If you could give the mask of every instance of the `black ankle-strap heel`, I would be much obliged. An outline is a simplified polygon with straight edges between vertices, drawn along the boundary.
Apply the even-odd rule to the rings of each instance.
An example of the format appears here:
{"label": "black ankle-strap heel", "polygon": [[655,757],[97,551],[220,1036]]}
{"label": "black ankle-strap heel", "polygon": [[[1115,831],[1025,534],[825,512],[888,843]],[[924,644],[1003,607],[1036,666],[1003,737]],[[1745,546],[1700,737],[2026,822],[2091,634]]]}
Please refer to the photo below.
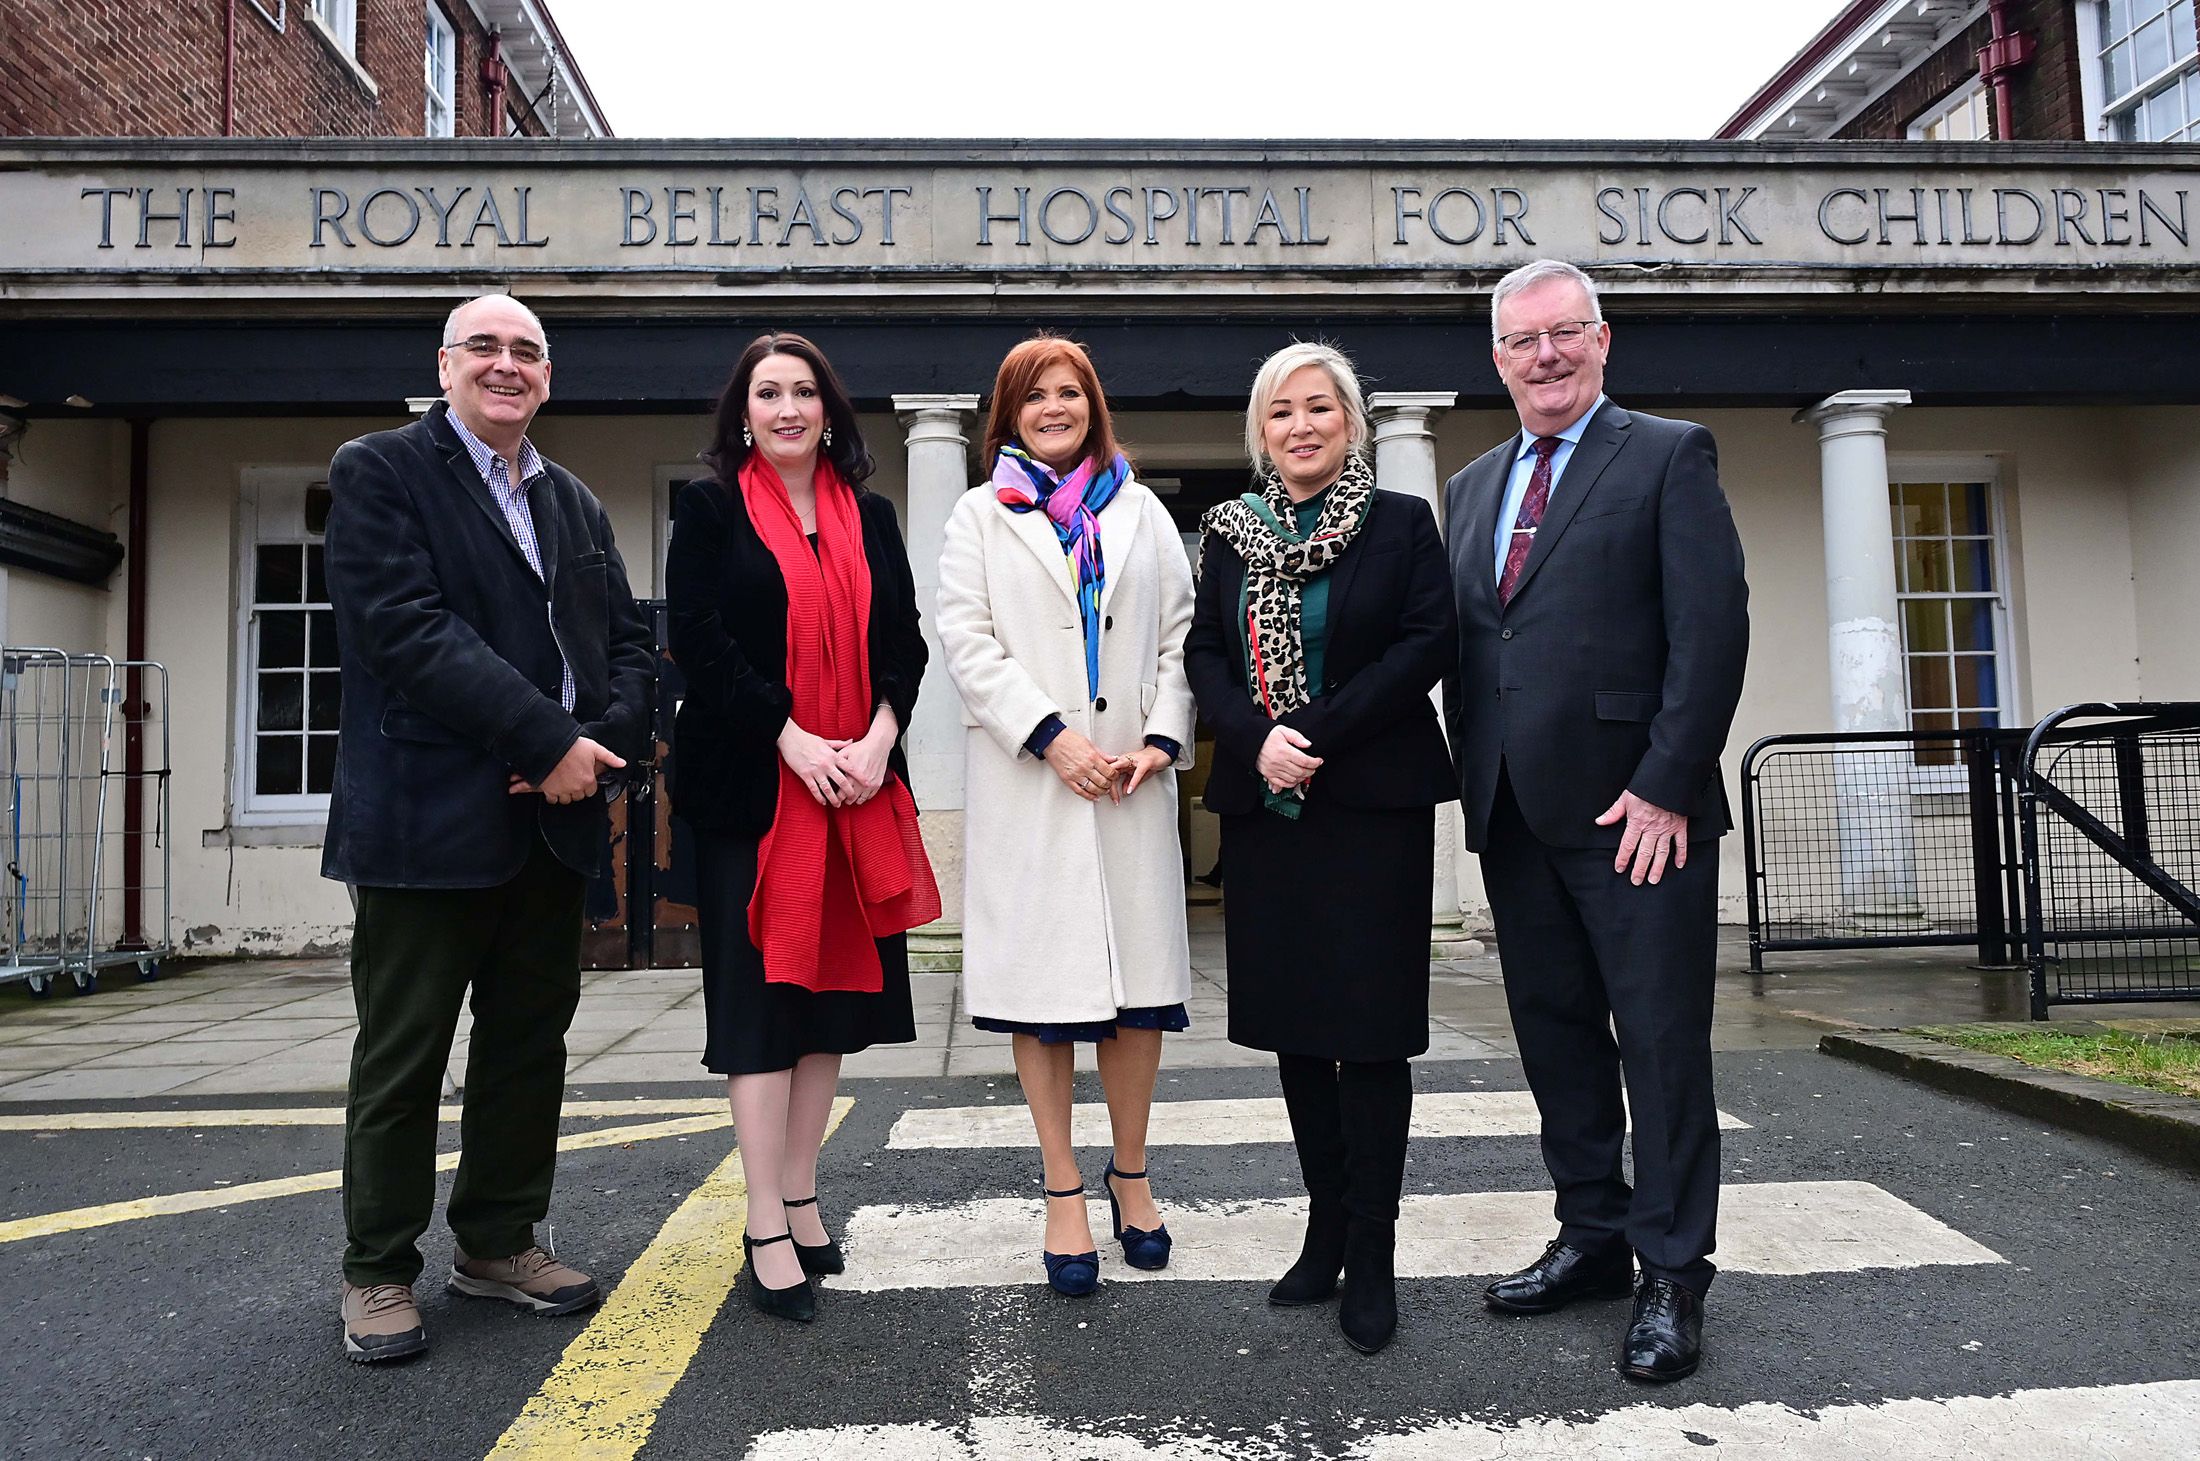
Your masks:
{"label": "black ankle-strap heel", "polygon": [[791,1232],[758,1239],[743,1233],[744,1254],[752,1259],[747,1267],[752,1305],[768,1315],[801,1323],[811,1322],[816,1316],[815,1293],[807,1277],[791,1287],[775,1289],[764,1285],[756,1274],[753,1262],[754,1248],[781,1242],[792,1242]]}
{"label": "black ankle-strap heel", "polygon": [[[836,1241],[829,1238],[824,1244],[809,1245],[796,1240],[794,1244],[798,1258],[805,1273],[812,1276],[841,1274],[845,1272],[844,1254]],[[814,1194],[808,1198],[782,1200],[783,1208],[809,1207],[817,1205],[818,1199]]]}

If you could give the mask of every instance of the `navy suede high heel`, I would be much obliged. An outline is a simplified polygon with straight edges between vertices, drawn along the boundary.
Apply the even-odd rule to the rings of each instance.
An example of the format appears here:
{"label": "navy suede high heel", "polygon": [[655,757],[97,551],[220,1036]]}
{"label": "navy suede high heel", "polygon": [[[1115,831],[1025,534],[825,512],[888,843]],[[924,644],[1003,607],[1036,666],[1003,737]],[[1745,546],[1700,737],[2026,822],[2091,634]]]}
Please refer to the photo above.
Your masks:
{"label": "navy suede high heel", "polygon": [[[1099,1278],[1099,1261],[1097,1250],[1079,1254],[1059,1255],[1042,1249],[1042,1258],[1049,1286],[1056,1292],[1069,1297],[1088,1296],[1097,1289]],[[1083,1197],[1086,1189],[1080,1188],[1060,1190],[1043,1189],[1047,1198]]]}
{"label": "navy suede high heel", "polygon": [[1126,1227],[1122,1222],[1119,1202],[1112,1184],[1114,1179],[1144,1180],[1147,1172],[1125,1173],[1115,1168],[1111,1159],[1104,1174],[1103,1183],[1109,1197],[1114,1238],[1122,1244],[1125,1260],[1130,1266],[1141,1270],[1152,1271],[1166,1268],[1173,1242],[1164,1224],[1149,1232],[1135,1227]]}

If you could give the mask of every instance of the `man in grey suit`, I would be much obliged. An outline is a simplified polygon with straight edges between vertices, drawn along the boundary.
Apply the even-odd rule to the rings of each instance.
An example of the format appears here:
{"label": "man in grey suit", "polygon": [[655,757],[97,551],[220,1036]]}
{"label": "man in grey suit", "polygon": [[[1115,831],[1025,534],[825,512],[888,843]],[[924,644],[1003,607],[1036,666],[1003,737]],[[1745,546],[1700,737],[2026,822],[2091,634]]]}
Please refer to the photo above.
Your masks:
{"label": "man in grey suit", "polygon": [[[1620,1362],[1629,1378],[1655,1382],[1688,1376],[1700,1361],[1703,1296],[1711,1280],[1719,1169],[1709,1038],[1716,939],[1717,840],[1731,825],[1718,762],[1740,695],[1749,632],[1741,547],[1718,480],[1715,442],[1702,426],[1624,410],[1602,394],[1611,337],[1592,280],[1570,264],[1543,260],[1509,273],[1492,294],[1493,355],[1523,428],[1448,481],[1446,495],[1461,661],[1446,690],[1468,848],[1479,851],[1524,1070],[1540,1110],[1543,1152],[1557,1191],[1558,1235],[1535,1262],[1486,1289],[1491,1308],[1518,1314],[1550,1313],[1580,1298],[1636,1296]],[[1629,1106],[1635,1115],[1633,1187],[1620,1164]]]}

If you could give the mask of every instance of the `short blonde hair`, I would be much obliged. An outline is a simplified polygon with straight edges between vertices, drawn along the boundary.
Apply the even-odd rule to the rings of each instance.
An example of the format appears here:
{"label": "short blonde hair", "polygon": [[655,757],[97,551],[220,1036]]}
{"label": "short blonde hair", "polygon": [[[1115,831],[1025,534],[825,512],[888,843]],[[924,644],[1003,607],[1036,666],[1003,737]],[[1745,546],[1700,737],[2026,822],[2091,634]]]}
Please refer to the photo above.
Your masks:
{"label": "short blonde hair", "polygon": [[1245,425],[1245,444],[1251,464],[1258,470],[1267,464],[1263,441],[1263,427],[1268,411],[1290,376],[1303,367],[1318,366],[1330,376],[1337,396],[1349,419],[1349,450],[1356,455],[1364,452],[1371,434],[1361,385],[1351,361],[1342,351],[1325,342],[1295,341],[1270,356],[1258,369],[1251,390]]}

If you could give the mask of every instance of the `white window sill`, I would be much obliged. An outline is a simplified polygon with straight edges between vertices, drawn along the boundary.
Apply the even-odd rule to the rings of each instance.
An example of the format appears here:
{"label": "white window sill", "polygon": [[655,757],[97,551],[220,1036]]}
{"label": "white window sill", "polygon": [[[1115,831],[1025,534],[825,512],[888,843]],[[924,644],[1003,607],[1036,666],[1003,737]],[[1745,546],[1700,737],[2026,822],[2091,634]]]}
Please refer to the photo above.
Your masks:
{"label": "white window sill", "polygon": [[242,824],[202,831],[202,847],[210,849],[261,848],[318,848],[324,845],[327,825],[324,821],[272,824]]}
{"label": "white window sill", "polygon": [[370,99],[379,101],[379,89],[377,83],[320,17],[309,8],[301,8],[301,18],[307,23],[307,27],[337,59],[341,61],[353,79]]}

